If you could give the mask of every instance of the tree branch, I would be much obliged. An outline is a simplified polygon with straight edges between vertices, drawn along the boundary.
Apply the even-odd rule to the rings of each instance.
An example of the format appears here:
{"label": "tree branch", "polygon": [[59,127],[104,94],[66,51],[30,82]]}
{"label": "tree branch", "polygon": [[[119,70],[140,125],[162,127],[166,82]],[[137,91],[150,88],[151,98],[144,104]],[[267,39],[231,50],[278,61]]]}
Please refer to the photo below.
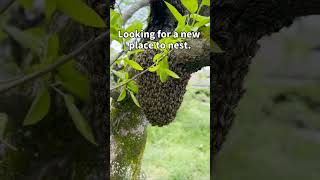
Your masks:
{"label": "tree branch", "polygon": [[123,21],[123,24],[125,24],[132,16],[135,12],[144,7],[149,5],[149,1],[147,0],[142,0],[138,2],[131,6],[131,7],[125,14],[124,13],[122,17]]}
{"label": "tree branch", "polygon": [[109,31],[108,31],[101,34],[97,37],[90,40],[83,44],[77,49],[73,51],[67,55],[63,56],[58,59],[52,64],[48,66],[41,70],[29,75],[15,81],[9,83],[0,87],[0,93],[2,93],[13,88],[26,83],[30,81],[32,81],[41,77],[54,70],[64,64],[68,62],[74,57],[87,50],[91,48],[96,44],[106,39],[109,35]]}
{"label": "tree branch", "polygon": [[155,65],[155,62],[154,64],[147,68],[143,71],[137,74],[130,79],[126,81],[125,82],[118,85],[117,86],[110,89],[112,91],[116,90],[121,87],[125,85],[134,80],[145,73],[149,71],[149,68]]}
{"label": "tree branch", "polygon": [[316,15],[320,14],[320,1],[318,0],[296,0],[292,2],[291,1],[293,10],[292,14],[296,17],[311,15]]}
{"label": "tree branch", "polygon": [[4,13],[14,4],[15,0],[11,0],[5,4],[5,7],[0,10],[0,15],[2,15]]}

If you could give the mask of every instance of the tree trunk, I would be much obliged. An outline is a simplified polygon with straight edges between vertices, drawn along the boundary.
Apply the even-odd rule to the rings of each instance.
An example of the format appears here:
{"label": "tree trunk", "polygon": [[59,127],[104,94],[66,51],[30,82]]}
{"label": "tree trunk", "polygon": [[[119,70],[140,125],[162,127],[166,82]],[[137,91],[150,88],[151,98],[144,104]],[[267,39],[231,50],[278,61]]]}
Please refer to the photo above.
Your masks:
{"label": "tree trunk", "polygon": [[[19,179],[28,180],[69,180],[73,179],[82,180],[104,180],[109,178],[107,155],[108,139],[106,135],[108,128],[106,120],[108,111],[106,108],[108,104],[107,89],[109,82],[108,77],[105,71],[107,67],[108,58],[106,50],[107,41],[97,45],[85,53],[77,57],[79,69],[87,75],[90,83],[90,101],[88,104],[77,102],[77,106],[84,110],[82,112],[90,122],[92,128],[96,139],[99,145],[96,146],[86,141],[76,128],[69,115],[66,109],[62,98],[53,91],[51,93],[52,102],[49,114],[42,121],[35,125],[26,127],[22,126],[24,117],[30,107],[32,89],[37,87],[37,82],[27,85],[33,87],[26,90],[24,88],[15,90],[4,95],[1,95],[0,102],[5,104],[1,104],[0,108],[0,112],[6,112],[9,117],[9,122],[6,130],[5,139],[17,147],[17,151],[7,146],[1,145],[0,179],[7,180]],[[102,31],[82,26],[69,19],[63,24],[60,35],[61,49],[64,53],[68,53],[75,48],[82,42],[95,37]],[[96,0],[89,0],[88,4],[95,10],[108,22],[106,6],[103,2]],[[54,22],[50,30],[54,32],[58,29],[56,25],[61,25],[61,19]],[[8,104],[14,104],[14,109],[19,111],[18,115]],[[10,97],[11,101],[8,102],[6,97]]]}
{"label": "tree trunk", "polygon": [[111,153],[110,157],[111,175],[110,173],[111,180],[117,180],[128,179],[137,180],[141,179],[141,165],[146,142],[147,135],[146,128],[148,123],[146,119],[140,109],[128,98],[125,103],[118,103],[114,101],[111,108],[111,114],[110,118],[111,128],[110,143],[111,141],[110,153]]}

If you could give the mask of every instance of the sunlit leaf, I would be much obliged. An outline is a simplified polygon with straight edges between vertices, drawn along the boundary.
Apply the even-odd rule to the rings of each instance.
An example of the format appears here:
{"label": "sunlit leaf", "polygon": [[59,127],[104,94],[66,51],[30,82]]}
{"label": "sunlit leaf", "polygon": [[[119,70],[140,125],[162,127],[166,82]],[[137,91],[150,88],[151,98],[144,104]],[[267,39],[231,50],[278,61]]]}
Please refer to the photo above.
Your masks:
{"label": "sunlit leaf", "polygon": [[189,12],[194,13],[197,11],[198,7],[198,0],[181,0],[182,4],[186,7],[186,10],[187,8]]}
{"label": "sunlit leaf", "polygon": [[107,26],[106,25],[103,19],[92,9],[87,5],[80,0],[56,0],[57,2],[57,9],[58,9],[75,20],[85,25],[99,28],[103,28]]}
{"label": "sunlit leaf", "polygon": [[121,28],[123,24],[122,18],[120,13],[117,12],[112,9],[110,9],[110,25],[113,26],[118,27],[116,28]]}
{"label": "sunlit leaf", "polygon": [[210,0],[202,0],[202,5],[210,6]]}
{"label": "sunlit leaf", "polygon": [[164,1],[167,6],[171,12],[178,22],[182,22],[185,23],[183,22],[184,18],[183,17],[176,8],[169,3],[165,1]]}
{"label": "sunlit leaf", "polygon": [[153,62],[157,62],[162,59],[165,55],[161,53],[156,54],[153,58]]}
{"label": "sunlit leaf", "polygon": [[125,73],[121,71],[118,71],[112,70],[112,73],[118,77],[123,80],[124,78],[125,80]]}
{"label": "sunlit leaf", "polygon": [[83,116],[79,110],[74,103],[73,97],[70,95],[66,94],[65,96],[64,94],[64,100],[69,113],[75,125],[78,130],[82,135],[87,140],[92,143],[92,144],[97,145],[91,128],[88,122]]}
{"label": "sunlit leaf", "polygon": [[126,94],[126,87],[122,87],[121,92],[117,100],[118,102],[124,100],[126,96],[127,92]]}
{"label": "sunlit leaf", "polygon": [[133,92],[129,91],[131,97],[134,103],[139,107],[141,107]]}
{"label": "sunlit leaf", "polygon": [[139,21],[135,21],[137,22],[133,22],[127,29],[126,27],[126,32],[133,32],[137,30],[138,32],[141,31],[142,27],[143,29],[143,24]]}
{"label": "sunlit leaf", "polygon": [[131,51],[127,53],[127,56],[129,56],[133,54],[137,54],[142,52],[145,50],[141,49],[138,49]]}
{"label": "sunlit leaf", "polygon": [[126,60],[124,61],[134,69],[140,71],[144,70],[143,69],[138,63],[132,60],[127,60],[129,59]]}
{"label": "sunlit leaf", "polygon": [[189,16],[193,19],[195,19],[195,20],[203,23],[206,24],[210,22],[210,17],[198,15],[199,14],[192,14]]}
{"label": "sunlit leaf", "polygon": [[158,70],[160,67],[160,65],[155,65],[157,66],[152,66],[148,69],[150,72],[154,72]]}
{"label": "sunlit leaf", "polygon": [[174,72],[168,69],[165,69],[165,70],[167,74],[168,75],[174,78],[179,79],[180,77]]}
{"label": "sunlit leaf", "polygon": [[128,89],[135,93],[138,93],[139,89],[139,88],[135,81],[130,81],[128,84]]}
{"label": "sunlit leaf", "polygon": [[37,123],[40,121],[48,114],[50,107],[51,100],[49,92],[47,88],[43,87],[44,88],[39,89],[35,98],[33,102],[23,123],[25,125],[32,125]]}
{"label": "sunlit leaf", "polygon": [[165,70],[160,69],[160,73],[159,71],[160,75],[160,80],[163,84],[164,83],[168,80],[168,76]]}

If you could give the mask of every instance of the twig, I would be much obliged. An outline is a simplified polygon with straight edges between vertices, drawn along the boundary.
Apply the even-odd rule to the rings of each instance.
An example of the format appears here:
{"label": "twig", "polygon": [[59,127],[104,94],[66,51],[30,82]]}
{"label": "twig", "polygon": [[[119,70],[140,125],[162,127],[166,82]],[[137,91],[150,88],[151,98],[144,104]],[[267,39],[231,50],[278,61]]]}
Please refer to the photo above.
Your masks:
{"label": "twig", "polygon": [[[146,73],[147,71],[148,73],[149,68],[153,66],[157,65],[157,63],[156,63],[152,64],[152,65],[148,67],[143,71],[138,74],[137,74],[130,79],[123,83],[122,83],[115,87],[110,89],[110,91],[116,90],[117,89],[127,84],[133,80],[134,80],[138,77]],[[159,60],[159,62],[163,60],[162,59],[167,55],[163,55]],[[169,51],[169,52],[170,53],[172,50]]]}
{"label": "twig", "polygon": [[52,84],[51,87],[52,88],[58,93],[62,96],[64,97],[66,94],[61,91],[61,90],[54,86]]}
{"label": "twig", "polygon": [[0,87],[0,93],[2,93],[13,88],[23,84],[27,82],[32,81],[41,77],[54,70],[64,64],[68,62],[74,57],[83,52],[93,47],[94,45],[107,38],[109,34],[109,31],[108,31],[101,34],[97,37],[88,41],[82,45],[77,49],[73,51],[67,55],[65,55],[59,58],[52,64],[46,67],[45,68],[34,73],[17,80]]}
{"label": "twig", "polygon": [[5,3],[5,7],[0,10],[0,15],[1,15],[7,11],[7,9],[8,9],[14,4],[15,0],[10,0],[6,5]]}
{"label": "twig", "polygon": [[6,84],[10,82],[15,81],[23,77],[23,75],[19,75],[19,76],[14,77],[10,79],[4,80],[0,80],[0,84]]}
{"label": "twig", "polygon": [[132,16],[135,12],[144,7],[149,5],[149,1],[145,0],[143,0],[139,1],[138,3],[136,3],[133,5],[132,6],[125,14],[124,13],[122,17],[123,21],[123,24],[125,24]]}
{"label": "twig", "polygon": [[125,55],[126,51],[121,51],[114,60],[113,59],[110,65],[110,68],[124,53]]}
{"label": "twig", "polygon": [[0,143],[1,143],[6,146],[10,149],[14,151],[18,151],[17,147],[16,147],[5,140],[6,139],[0,138]]}
{"label": "twig", "polygon": [[137,74],[130,79],[126,81],[125,82],[120,84],[115,87],[110,89],[112,91],[117,89],[127,84],[133,80],[134,80],[138,77],[142,75],[147,72],[148,72],[149,68],[157,64],[155,62],[154,64],[147,68],[143,71],[138,74]]}

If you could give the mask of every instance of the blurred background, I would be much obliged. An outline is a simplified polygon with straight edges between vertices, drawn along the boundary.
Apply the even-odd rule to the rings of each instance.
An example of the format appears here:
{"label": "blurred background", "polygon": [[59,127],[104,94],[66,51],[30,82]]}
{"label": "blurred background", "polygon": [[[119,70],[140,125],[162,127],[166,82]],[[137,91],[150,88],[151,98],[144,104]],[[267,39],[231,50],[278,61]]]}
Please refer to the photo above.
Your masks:
{"label": "blurred background", "polygon": [[250,71],[245,84],[247,91],[238,108],[235,123],[217,160],[217,175],[216,180],[282,180],[286,179],[295,180],[316,180],[320,179],[320,158],[319,154],[320,150],[320,56],[320,31],[319,16],[311,16],[297,21],[288,29],[283,29],[281,32],[265,38],[261,42],[261,48],[258,54],[253,60]]}

